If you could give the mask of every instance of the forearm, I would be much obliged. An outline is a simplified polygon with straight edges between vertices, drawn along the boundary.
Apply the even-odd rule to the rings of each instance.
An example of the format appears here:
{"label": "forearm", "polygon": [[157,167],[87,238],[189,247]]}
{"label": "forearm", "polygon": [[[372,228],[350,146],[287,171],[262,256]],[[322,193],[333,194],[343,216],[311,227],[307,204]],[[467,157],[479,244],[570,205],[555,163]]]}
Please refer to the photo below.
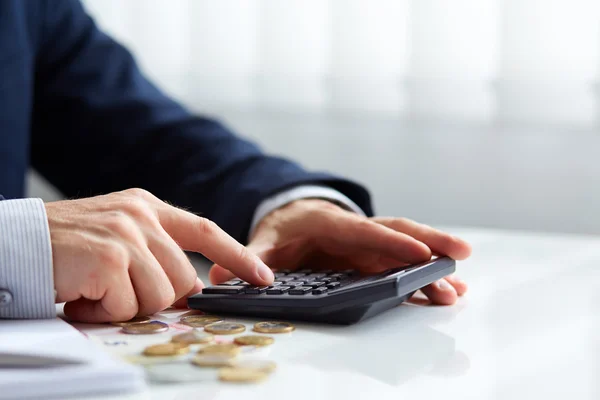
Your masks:
{"label": "forearm", "polygon": [[0,318],[21,318],[25,319],[44,318],[51,318],[55,316],[54,293],[51,244],[44,204],[40,199],[0,200]]}

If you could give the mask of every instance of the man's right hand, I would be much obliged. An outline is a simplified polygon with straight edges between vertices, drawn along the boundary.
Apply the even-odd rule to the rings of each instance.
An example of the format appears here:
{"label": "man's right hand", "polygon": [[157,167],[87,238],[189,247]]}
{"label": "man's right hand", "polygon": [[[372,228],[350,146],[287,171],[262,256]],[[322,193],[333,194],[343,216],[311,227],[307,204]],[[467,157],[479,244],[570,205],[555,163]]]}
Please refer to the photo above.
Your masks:
{"label": "man's right hand", "polygon": [[212,261],[228,269],[240,278],[257,285],[267,285],[273,282],[273,273],[262,261],[211,221],[167,204],[142,189],[131,189],[125,191],[89,198],[46,203],[52,245],[55,288],[57,292],[57,302],[66,302],[64,312],[70,319],[92,323],[127,320],[137,315],[150,315],[171,306],[178,300],[201,291],[203,285],[183,250],[201,253]]}

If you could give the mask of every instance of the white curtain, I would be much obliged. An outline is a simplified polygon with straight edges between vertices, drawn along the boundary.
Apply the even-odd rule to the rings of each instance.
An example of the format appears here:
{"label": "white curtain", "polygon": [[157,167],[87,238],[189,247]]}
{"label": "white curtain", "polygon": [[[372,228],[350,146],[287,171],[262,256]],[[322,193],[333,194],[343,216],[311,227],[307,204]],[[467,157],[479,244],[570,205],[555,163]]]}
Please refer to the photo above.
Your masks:
{"label": "white curtain", "polygon": [[86,7],[102,27],[134,51],[144,70],[165,90],[194,109],[207,110],[229,107],[396,117],[424,120],[448,120],[481,123],[505,123],[564,124],[587,127],[598,125],[600,111],[597,81],[600,76],[600,2],[595,0],[168,0],[84,0]]}

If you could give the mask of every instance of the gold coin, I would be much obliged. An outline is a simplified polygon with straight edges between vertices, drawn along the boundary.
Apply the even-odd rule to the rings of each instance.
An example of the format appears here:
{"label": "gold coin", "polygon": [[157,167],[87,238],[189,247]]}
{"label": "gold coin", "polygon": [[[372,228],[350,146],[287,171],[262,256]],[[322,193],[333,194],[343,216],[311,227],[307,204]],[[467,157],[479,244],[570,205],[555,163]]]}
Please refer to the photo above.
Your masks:
{"label": "gold coin", "polygon": [[242,336],[235,337],[234,342],[239,345],[267,346],[274,343],[274,339],[268,336],[250,335]]}
{"label": "gold coin", "polygon": [[221,344],[216,344],[205,346],[198,350],[198,354],[227,354],[236,355],[241,352],[241,348],[235,344],[229,343],[223,343]]}
{"label": "gold coin", "polygon": [[150,334],[164,332],[168,330],[169,326],[163,322],[157,321],[151,321],[149,322],[140,323],[136,324],[128,325],[122,327],[122,331],[129,334]]}
{"label": "gold coin", "polygon": [[212,354],[198,354],[192,359],[192,363],[198,366],[207,367],[223,367],[232,366],[235,355],[223,353],[216,353]]}
{"label": "gold coin", "polygon": [[242,382],[246,383],[251,382],[258,382],[263,380],[268,377],[268,373],[260,370],[248,368],[243,368],[232,367],[228,368],[221,368],[219,371],[219,379],[223,381],[232,382]]}
{"label": "gold coin", "polygon": [[237,368],[250,369],[259,370],[263,372],[269,373],[273,372],[276,368],[275,362],[267,360],[253,359],[247,359],[243,360],[235,361],[234,366]]}
{"label": "gold coin", "polygon": [[144,316],[139,316],[131,319],[127,321],[117,321],[110,323],[113,325],[122,327],[125,326],[135,324],[143,323],[151,321],[150,317]]}
{"label": "gold coin", "polygon": [[255,324],[253,329],[257,332],[264,333],[286,333],[294,331],[295,329],[294,325],[286,322],[272,321],[268,321],[264,322],[260,322]]}
{"label": "gold coin", "polygon": [[190,345],[195,344],[203,344],[212,342],[214,339],[214,335],[195,329],[191,330],[191,331],[177,335],[172,337],[172,342],[186,344]]}
{"label": "gold coin", "polygon": [[181,318],[180,321],[182,323],[195,328],[205,327],[205,326],[213,323],[222,321],[223,319],[215,316],[205,315],[189,315]]}
{"label": "gold coin", "polygon": [[163,343],[149,346],[145,348],[143,354],[149,356],[169,356],[180,355],[185,354],[189,352],[189,345],[181,343]]}
{"label": "gold coin", "polygon": [[246,330],[245,326],[241,324],[228,322],[216,322],[218,323],[213,323],[204,327],[205,331],[215,334],[222,335],[235,334],[243,332]]}

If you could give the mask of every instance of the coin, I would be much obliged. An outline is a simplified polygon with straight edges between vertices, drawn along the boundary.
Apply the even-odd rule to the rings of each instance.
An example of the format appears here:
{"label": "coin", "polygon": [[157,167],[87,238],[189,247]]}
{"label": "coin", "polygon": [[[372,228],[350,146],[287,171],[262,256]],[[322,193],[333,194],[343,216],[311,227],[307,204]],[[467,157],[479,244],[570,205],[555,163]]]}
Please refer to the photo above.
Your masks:
{"label": "coin", "polygon": [[219,371],[219,379],[223,381],[232,382],[258,382],[263,380],[267,378],[268,373],[260,370],[248,368],[243,368],[231,367],[229,368],[221,368]]}
{"label": "coin", "polygon": [[209,324],[222,321],[222,319],[218,317],[209,315],[189,315],[181,318],[180,321],[182,323],[195,328],[203,327]]}
{"label": "coin", "polygon": [[195,328],[190,331],[176,335],[171,338],[171,341],[175,343],[196,344],[200,344],[209,343],[213,341],[215,337],[209,333],[203,332]]}
{"label": "coin", "polygon": [[150,317],[144,316],[139,316],[131,319],[127,321],[119,321],[111,322],[112,325],[119,326],[121,327],[129,325],[142,323],[151,321]]}
{"label": "coin", "polygon": [[239,360],[233,365],[237,368],[251,369],[258,370],[269,373],[273,372],[276,368],[275,362],[267,360],[253,359],[247,359],[243,360]]}
{"label": "coin", "polygon": [[257,332],[264,333],[286,333],[295,330],[295,326],[287,322],[271,321],[267,321],[265,322],[260,322],[255,324],[253,329]]}
{"label": "coin", "polygon": [[239,345],[263,346],[271,345],[274,342],[274,338],[268,336],[250,335],[246,335],[244,336],[235,337],[234,342]]}
{"label": "coin", "polygon": [[235,358],[235,355],[223,353],[217,353],[213,354],[198,354],[192,359],[192,363],[198,366],[207,367],[224,367],[233,365],[233,358]]}
{"label": "coin", "polygon": [[125,361],[134,364],[143,365],[168,364],[170,365],[182,362],[182,358],[177,356],[154,356],[150,357],[143,355],[139,355],[128,355],[123,357]]}
{"label": "coin", "polygon": [[200,349],[197,353],[204,354],[229,354],[236,355],[241,352],[241,348],[235,344],[229,343],[223,344],[215,344],[206,346]]}
{"label": "coin", "polygon": [[130,334],[150,334],[164,332],[168,330],[169,326],[163,322],[157,321],[151,321],[149,322],[140,323],[136,324],[128,325],[122,327],[123,332]]}
{"label": "coin", "polygon": [[185,354],[189,352],[189,345],[180,343],[163,343],[161,344],[157,344],[146,347],[143,354],[149,356],[169,356],[180,355]]}
{"label": "coin", "polygon": [[169,383],[188,382],[211,381],[217,380],[218,375],[217,371],[210,369],[204,369],[196,368],[188,363],[183,364],[160,364],[150,365],[145,367],[146,374],[150,380],[154,382]]}
{"label": "coin", "polygon": [[246,330],[245,326],[241,324],[228,322],[216,322],[218,323],[213,323],[204,327],[205,331],[211,333],[220,335],[235,334],[243,332]]}

